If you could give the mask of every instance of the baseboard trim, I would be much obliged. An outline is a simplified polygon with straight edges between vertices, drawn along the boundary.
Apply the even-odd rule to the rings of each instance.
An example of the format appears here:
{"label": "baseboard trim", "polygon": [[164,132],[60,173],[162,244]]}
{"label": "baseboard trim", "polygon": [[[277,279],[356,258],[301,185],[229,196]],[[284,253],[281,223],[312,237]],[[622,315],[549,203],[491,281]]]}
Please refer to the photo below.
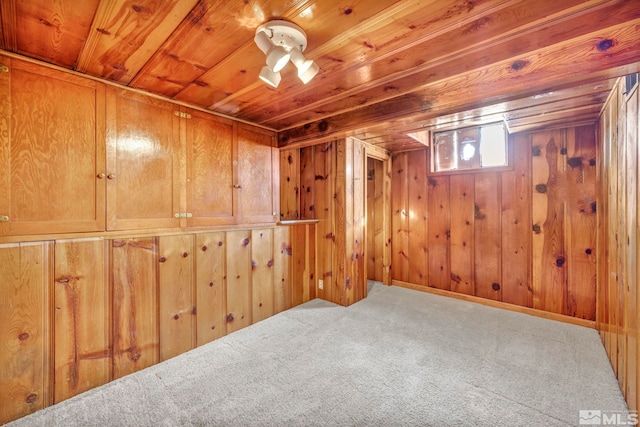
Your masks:
{"label": "baseboard trim", "polygon": [[491,300],[474,296],[452,292],[435,288],[422,286],[401,281],[396,280],[392,280],[392,285],[452,298],[477,303],[496,308],[499,308],[543,318],[581,326],[593,329],[596,329],[596,322],[590,320],[575,318],[570,316],[548,312],[541,310],[498,301]]}

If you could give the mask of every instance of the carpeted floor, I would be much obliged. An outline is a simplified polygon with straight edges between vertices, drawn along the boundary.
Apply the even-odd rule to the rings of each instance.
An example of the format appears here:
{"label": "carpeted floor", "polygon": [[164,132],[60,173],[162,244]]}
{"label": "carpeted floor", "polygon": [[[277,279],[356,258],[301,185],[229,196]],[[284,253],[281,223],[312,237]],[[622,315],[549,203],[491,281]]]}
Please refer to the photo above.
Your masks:
{"label": "carpeted floor", "polygon": [[320,300],[312,301],[175,358],[90,391],[16,421],[11,426],[421,426],[558,426],[578,425],[579,410],[627,411],[597,331],[411,290],[374,284],[367,299],[346,308]]}

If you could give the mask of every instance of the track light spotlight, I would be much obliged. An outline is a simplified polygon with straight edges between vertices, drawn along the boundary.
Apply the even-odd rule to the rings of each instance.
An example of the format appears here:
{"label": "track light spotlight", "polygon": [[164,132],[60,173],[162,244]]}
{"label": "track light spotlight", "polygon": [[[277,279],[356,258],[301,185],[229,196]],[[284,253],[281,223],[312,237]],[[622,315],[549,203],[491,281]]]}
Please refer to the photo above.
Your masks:
{"label": "track light spotlight", "polygon": [[261,25],[257,28],[254,40],[257,46],[266,55],[266,65],[260,72],[260,79],[273,87],[277,87],[281,78],[279,73],[290,59],[298,69],[298,76],[305,85],[320,71],[318,65],[312,60],[306,59],[302,53],[305,49],[307,44],[306,35],[300,27],[288,21],[274,20]]}

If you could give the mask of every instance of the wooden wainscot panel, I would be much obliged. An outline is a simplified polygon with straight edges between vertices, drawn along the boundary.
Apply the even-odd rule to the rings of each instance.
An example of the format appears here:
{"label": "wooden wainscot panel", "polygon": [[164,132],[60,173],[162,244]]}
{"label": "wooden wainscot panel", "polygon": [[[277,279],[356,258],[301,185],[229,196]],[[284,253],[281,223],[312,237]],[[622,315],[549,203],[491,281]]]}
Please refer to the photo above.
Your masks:
{"label": "wooden wainscot panel", "polygon": [[97,231],[104,231],[104,168],[105,164],[104,137],[104,85],[96,82],[18,60],[1,57],[3,63],[9,67],[9,71],[0,75],[0,172],[0,215],[5,217],[0,224],[0,233],[13,235]]}
{"label": "wooden wainscot panel", "polygon": [[474,239],[475,221],[475,176],[472,174],[452,175],[450,179],[451,197],[451,280],[451,290],[462,294],[475,295],[474,258],[476,244]]}
{"label": "wooden wainscot panel", "polygon": [[273,229],[260,229],[251,231],[251,282],[253,309],[252,311],[253,315],[252,320],[253,324],[274,315],[274,242]]}
{"label": "wooden wainscot panel", "polygon": [[596,214],[597,210],[595,192],[595,161],[596,151],[594,126],[584,126],[567,130],[567,136],[565,176],[567,188],[566,193],[566,199],[567,208],[565,213],[567,220],[566,228],[567,284],[567,296],[565,314],[590,320],[595,320],[596,268],[596,236],[593,231],[596,227]]}
{"label": "wooden wainscot panel", "polygon": [[419,150],[408,154],[407,165],[407,188],[408,194],[407,198],[408,206],[406,217],[408,224],[408,249],[407,253],[408,259],[408,282],[423,286],[428,286],[429,278],[429,262],[427,209],[428,205],[427,174],[428,163],[426,150]]}
{"label": "wooden wainscot panel", "polygon": [[[302,289],[304,278],[300,277],[300,282],[295,282],[295,290],[292,277],[293,259],[293,248],[292,239],[293,229],[297,227],[304,228],[303,226],[281,227],[274,228],[273,255],[273,260],[274,266],[273,270],[274,296],[274,313],[279,313],[301,303],[302,297]],[[304,251],[304,246],[300,250]],[[305,256],[302,256],[303,261]]]}
{"label": "wooden wainscot panel", "polygon": [[227,327],[227,332],[231,333],[250,325],[252,320],[251,261],[251,231],[241,230],[236,231],[231,231],[227,233],[227,249],[226,258],[227,280],[227,313],[226,317]]}
{"label": "wooden wainscot panel", "polygon": [[50,245],[46,243],[0,245],[0,333],[0,423],[5,423],[28,414],[49,405],[51,401],[49,369],[52,356],[49,352],[50,323],[49,318],[50,312],[49,277],[48,270]]}
{"label": "wooden wainscot panel", "polygon": [[560,130],[545,132],[540,132],[532,135],[532,184],[534,188],[532,193],[533,245],[533,307],[539,309],[556,313],[562,313],[566,299],[566,257],[564,245],[564,198],[561,177],[563,173],[561,157],[561,151],[565,148],[564,133]]}
{"label": "wooden wainscot panel", "polygon": [[392,279],[408,282],[409,272],[409,250],[408,245],[409,241],[408,218],[408,200],[407,196],[408,188],[408,153],[401,153],[393,156],[392,167],[392,187],[391,191],[392,195],[391,203],[392,209],[392,215],[391,219],[392,223]]}
{"label": "wooden wainscot panel", "polygon": [[56,403],[109,381],[111,373],[110,338],[110,311],[109,290],[107,278],[107,243],[101,239],[94,240],[56,241],[55,246],[54,279],[54,361],[55,371],[54,375],[55,393],[54,399]]}
{"label": "wooden wainscot panel", "polygon": [[138,239],[117,239],[112,241],[113,328],[113,378],[115,379],[155,364],[159,361],[158,308],[158,280],[157,275],[158,253],[158,243],[156,238],[142,238]]}
{"label": "wooden wainscot panel", "polygon": [[530,138],[526,135],[515,135],[510,146],[513,160],[513,170],[503,172],[501,177],[502,195],[502,279],[501,287],[502,301],[509,303],[532,308],[533,302],[533,289],[531,285],[531,205],[531,147]]}
{"label": "wooden wainscot panel", "polygon": [[475,180],[474,255],[475,286],[476,296],[500,301],[502,297],[501,268],[501,190],[499,177],[498,173],[485,172],[476,174]]}
{"label": "wooden wainscot panel", "polygon": [[180,226],[180,221],[174,215],[180,211],[180,190],[181,180],[179,151],[180,143],[179,128],[180,118],[174,114],[179,110],[176,105],[129,91],[110,87],[107,91],[107,172],[105,181],[107,182],[107,207],[108,229],[176,228]]}
{"label": "wooden wainscot panel", "polygon": [[173,236],[164,236],[159,238],[158,278],[159,288],[159,322],[160,344],[160,361],[165,360],[188,351],[195,347],[195,318],[196,310],[194,298],[193,275],[194,260],[193,255],[194,235],[184,234]]}
{"label": "wooden wainscot panel", "polygon": [[450,208],[450,176],[430,176],[428,179],[429,194],[428,199],[429,222],[428,233],[429,267],[429,286],[444,290],[450,290],[451,283],[450,266],[450,219],[451,215]]}
{"label": "wooden wainscot panel", "polygon": [[212,115],[189,109],[187,113],[190,117],[183,122],[186,127],[187,207],[187,212],[193,215],[187,221],[188,226],[205,226],[225,224],[233,224],[237,219],[237,200],[234,200],[234,163],[237,149],[234,134],[236,125],[230,120],[216,117]]}
{"label": "wooden wainscot panel", "polygon": [[196,235],[196,273],[197,329],[197,345],[199,346],[226,335],[226,272],[225,268],[226,232],[217,232],[215,233],[204,233]]}
{"label": "wooden wainscot panel", "polygon": [[279,169],[279,153],[274,132],[243,124],[238,124],[237,136],[238,146],[238,178],[236,190],[239,198],[241,223],[275,223],[278,219],[277,212],[279,201],[279,190],[280,186]]}

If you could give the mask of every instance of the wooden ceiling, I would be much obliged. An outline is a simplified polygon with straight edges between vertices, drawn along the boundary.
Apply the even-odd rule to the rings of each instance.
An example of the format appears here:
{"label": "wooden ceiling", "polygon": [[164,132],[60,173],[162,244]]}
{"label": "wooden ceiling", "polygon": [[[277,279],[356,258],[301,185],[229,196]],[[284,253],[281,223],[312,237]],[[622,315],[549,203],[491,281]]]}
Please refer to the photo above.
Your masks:
{"label": "wooden ceiling", "polygon": [[[393,151],[420,147],[430,129],[504,119],[511,131],[523,131],[574,123],[594,123],[615,77],[640,71],[640,0],[631,0],[301,0],[0,0],[0,49],[163,96],[277,130],[281,146],[309,144],[318,140],[351,135]],[[315,60],[322,71],[306,86],[298,80],[292,63],[283,71],[280,86],[272,90],[257,79],[266,58],[253,42],[256,26],[270,19],[287,19],[301,26],[309,36],[305,56]]]}

